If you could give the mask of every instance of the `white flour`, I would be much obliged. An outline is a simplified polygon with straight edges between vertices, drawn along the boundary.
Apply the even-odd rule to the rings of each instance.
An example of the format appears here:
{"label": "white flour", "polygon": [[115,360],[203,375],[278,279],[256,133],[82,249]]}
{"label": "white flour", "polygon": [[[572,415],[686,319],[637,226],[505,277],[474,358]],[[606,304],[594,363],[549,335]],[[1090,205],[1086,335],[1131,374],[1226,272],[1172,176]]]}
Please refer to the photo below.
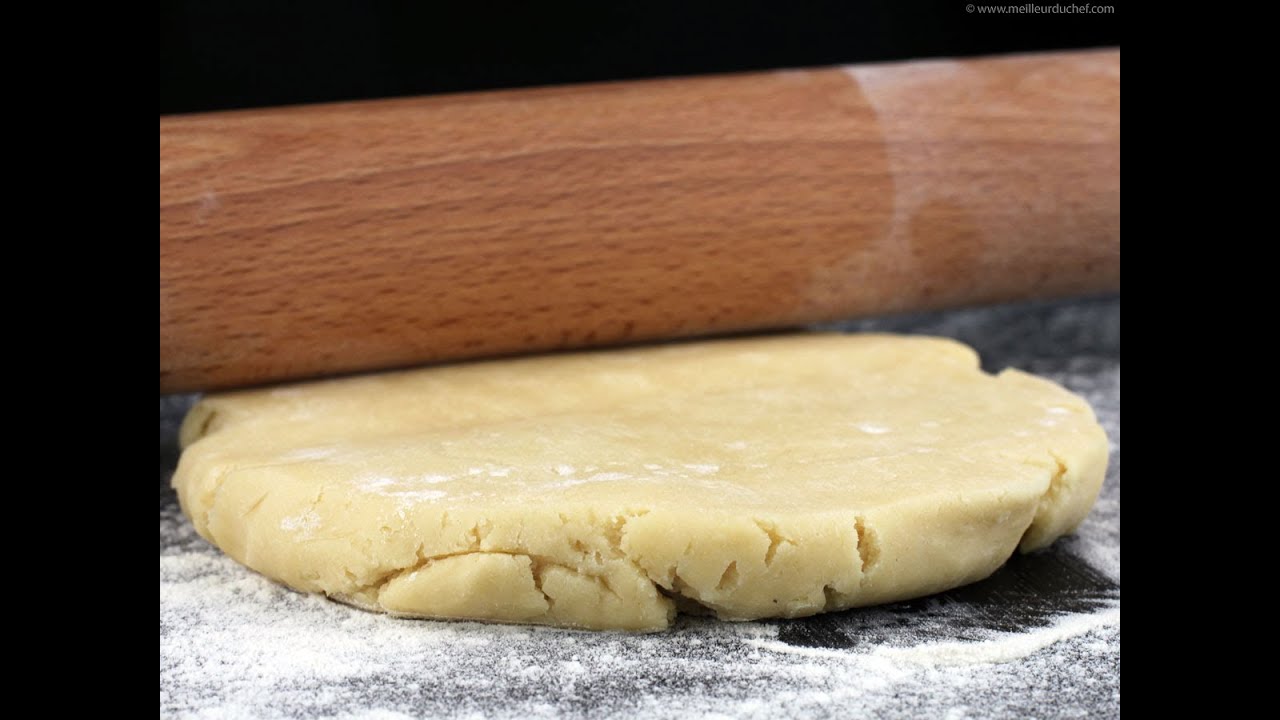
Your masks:
{"label": "white flour", "polygon": [[[1065,676],[1085,685],[1118,672],[1119,607],[1064,616],[1044,627],[1017,633],[985,632],[976,640],[846,649],[802,648],[778,641],[778,623],[731,624],[695,618],[683,619],[672,633],[653,635],[578,632],[545,628],[406,620],[367,613],[319,598],[291,592],[247,570],[203,543],[176,512],[162,515],[162,532],[181,536],[160,562],[162,715],[227,718],[336,716],[372,718],[432,715],[463,717],[531,717],[640,715],[656,717],[763,717],[819,716],[838,708],[841,715],[913,716],[917,714],[988,715],[994,702],[1019,715],[1037,706]],[[967,711],[965,697],[982,696],[983,701]],[[1096,691],[1104,697],[1114,690],[1100,681]]]}
{"label": "white flour", "polygon": [[846,651],[794,646],[777,640],[747,639],[748,644],[768,651],[811,657],[857,662],[867,658],[887,660],[898,666],[909,665],[936,667],[1004,663],[1020,660],[1055,643],[1082,635],[1099,628],[1118,627],[1120,623],[1120,611],[1118,606],[1094,612],[1065,615],[1050,626],[1017,633],[994,634],[987,640],[966,642],[929,642],[907,647],[877,647],[869,655],[855,654]]}

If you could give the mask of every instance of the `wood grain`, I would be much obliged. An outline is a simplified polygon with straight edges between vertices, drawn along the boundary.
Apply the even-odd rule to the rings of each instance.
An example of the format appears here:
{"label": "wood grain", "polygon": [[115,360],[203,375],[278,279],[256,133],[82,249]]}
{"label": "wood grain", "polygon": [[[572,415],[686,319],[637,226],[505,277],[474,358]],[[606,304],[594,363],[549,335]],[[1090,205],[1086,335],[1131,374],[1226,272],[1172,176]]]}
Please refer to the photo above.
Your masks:
{"label": "wood grain", "polygon": [[160,391],[211,389],[436,361],[786,326],[867,314],[1113,290],[1119,287],[1119,52],[1095,51],[575,86],[160,118]]}

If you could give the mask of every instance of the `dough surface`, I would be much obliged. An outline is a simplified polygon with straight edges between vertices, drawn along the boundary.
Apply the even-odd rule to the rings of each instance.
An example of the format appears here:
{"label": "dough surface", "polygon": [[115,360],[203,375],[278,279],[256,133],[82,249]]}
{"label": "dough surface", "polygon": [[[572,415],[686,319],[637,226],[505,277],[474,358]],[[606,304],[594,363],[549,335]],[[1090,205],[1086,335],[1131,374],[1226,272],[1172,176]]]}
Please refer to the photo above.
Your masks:
{"label": "dough surface", "polygon": [[679,611],[708,612],[728,620],[792,617],[925,595],[985,578],[1018,547],[1032,551],[1073,530],[1089,511],[1104,478],[1108,441],[1087,403],[1055,384],[1015,370],[986,375],[971,348],[946,339],[881,335],[800,334],[463,364],[209,396],[192,409],[182,429],[183,454],[173,481],[183,508],[201,535],[241,563],[299,590],[320,593],[364,608],[405,615],[636,630],[665,629]]}

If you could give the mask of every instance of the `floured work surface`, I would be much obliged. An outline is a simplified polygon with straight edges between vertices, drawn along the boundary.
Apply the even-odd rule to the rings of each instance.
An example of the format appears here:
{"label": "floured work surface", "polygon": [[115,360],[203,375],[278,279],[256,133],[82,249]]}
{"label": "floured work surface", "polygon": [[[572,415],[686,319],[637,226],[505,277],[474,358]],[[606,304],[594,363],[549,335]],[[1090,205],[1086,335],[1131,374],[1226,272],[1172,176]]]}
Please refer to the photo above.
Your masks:
{"label": "floured work surface", "polygon": [[972,349],[949,339],[879,334],[804,333],[464,364],[212,396],[198,404],[183,426],[184,453],[173,484],[198,531],[237,560],[296,589],[317,592],[368,609],[415,616],[545,624],[596,629],[658,630],[668,627],[678,608],[731,620],[794,617],[927,595],[981,579],[1001,565],[1017,546],[1037,550],[1079,524],[1091,506],[1104,477],[1108,443],[1087,402],[1048,381],[1014,370],[986,375]]}
{"label": "floured work surface", "polygon": [[[1100,503],[1077,535],[1045,552],[1018,558],[989,581],[926,600],[794,621],[726,625],[697,618],[680,619],[673,634],[636,636],[452,623],[423,623],[371,615],[278,588],[213,552],[175,516],[170,494],[162,492],[162,709],[171,714],[212,706],[230,714],[329,714],[381,709],[411,713],[568,714],[647,711],[669,715],[700,711],[742,714],[807,714],[822,709],[873,709],[882,715],[969,708],[970,713],[1068,714],[1111,707],[1118,690],[1118,476],[1113,455],[1113,474]],[[994,368],[1011,361],[1063,382],[1093,402],[1114,440],[1118,440],[1118,364],[1104,357],[1022,358],[994,353]],[[966,333],[956,322],[992,319],[991,328],[1009,332],[1007,313],[940,315],[918,330]],[[1050,310],[1046,330],[1060,335],[1062,318],[1098,310]]]}

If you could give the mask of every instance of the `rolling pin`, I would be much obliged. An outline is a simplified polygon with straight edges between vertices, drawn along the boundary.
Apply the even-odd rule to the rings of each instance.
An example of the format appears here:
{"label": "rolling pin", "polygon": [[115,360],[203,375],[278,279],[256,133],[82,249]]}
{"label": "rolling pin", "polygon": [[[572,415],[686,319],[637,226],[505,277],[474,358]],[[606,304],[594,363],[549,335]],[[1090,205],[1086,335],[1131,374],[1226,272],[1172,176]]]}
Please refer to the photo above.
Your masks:
{"label": "rolling pin", "polygon": [[1119,51],[1107,50],[650,80],[165,117],[160,118],[160,392],[216,389],[431,362],[792,326],[833,319],[1011,300],[1115,291],[1119,286]]}

